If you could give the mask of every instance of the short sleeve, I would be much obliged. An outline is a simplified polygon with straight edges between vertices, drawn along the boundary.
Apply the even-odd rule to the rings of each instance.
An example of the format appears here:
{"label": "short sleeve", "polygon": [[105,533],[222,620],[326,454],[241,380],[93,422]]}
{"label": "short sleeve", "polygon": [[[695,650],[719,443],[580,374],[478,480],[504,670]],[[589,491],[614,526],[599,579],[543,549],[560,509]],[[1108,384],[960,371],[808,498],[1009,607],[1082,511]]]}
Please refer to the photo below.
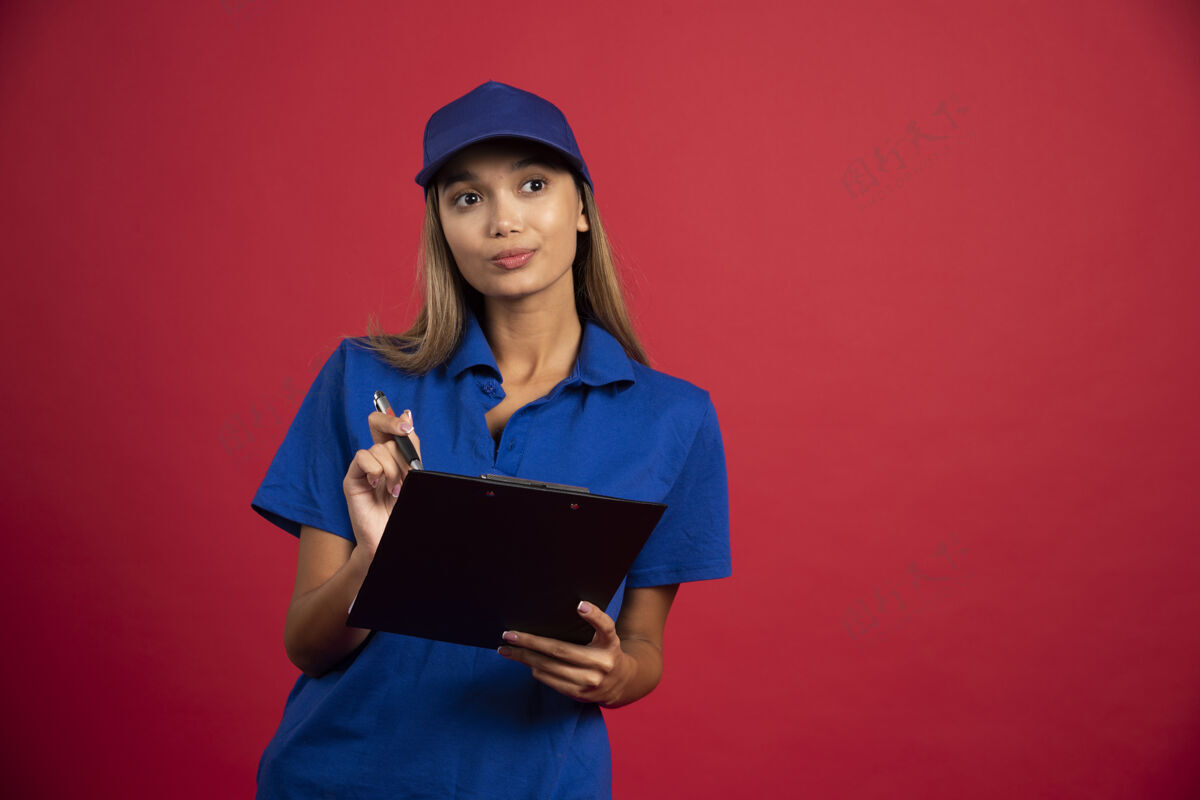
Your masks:
{"label": "short sleeve", "polygon": [[251,502],[252,509],[269,521],[295,536],[299,536],[302,523],[355,541],[343,490],[343,481],[356,449],[352,445],[346,414],[346,339],[326,360],[307,393]]}
{"label": "short sleeve", "polygon": [[715,409],[709,399],[682,468],[664,500],[668,507],[628,573],[627,586],[633,588],[728,577],[731,573],[728,508],[728,491],[724,449]]}

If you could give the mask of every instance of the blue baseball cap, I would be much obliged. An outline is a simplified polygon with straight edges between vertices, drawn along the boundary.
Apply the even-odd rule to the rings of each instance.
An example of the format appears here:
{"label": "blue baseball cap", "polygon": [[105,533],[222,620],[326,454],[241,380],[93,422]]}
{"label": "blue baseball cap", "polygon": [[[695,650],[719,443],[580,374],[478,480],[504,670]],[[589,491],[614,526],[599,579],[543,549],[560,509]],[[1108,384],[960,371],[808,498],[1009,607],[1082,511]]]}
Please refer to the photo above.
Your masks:
{"label": "blue baseball cap", "polygon": [[550,102],[532,93],[498,82],[489,80],[434,112],[426,124],[423,143],[424,165],[414,180],[427,191],[437,171],[459,151],[465,147],[487,139],[502,137],[517,137],[540,143],[558,152],[594,188],[573,133],[563,113]]}

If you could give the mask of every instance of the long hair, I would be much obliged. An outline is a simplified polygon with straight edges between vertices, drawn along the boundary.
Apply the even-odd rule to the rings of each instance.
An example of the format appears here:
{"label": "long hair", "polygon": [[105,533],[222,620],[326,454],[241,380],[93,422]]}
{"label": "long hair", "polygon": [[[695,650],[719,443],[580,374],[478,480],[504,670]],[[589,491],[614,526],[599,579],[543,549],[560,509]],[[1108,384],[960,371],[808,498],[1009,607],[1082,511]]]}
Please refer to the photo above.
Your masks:
{"label": "long hair", "polygon": [[[364,346],[376,352],[387,362],[410,373],[424,374],[448,360],[462,339],[468,307],[478,316],[483,312],[483,297],[462,278],[446,240],[441,223],[436,188],[432,187],[427,193],[417,270],[424,283],[422,307],[410,328],[402,333],[387,334],[374,317],[369,318]],[[576,255],[572,267],[577,312],[581,319],[593,321],[614,336],[630,358],[648,366],[648,361],[631,323],[614,255],[605,231],[589,184],[572,171],[583,202],[589,230],[577,233]]]}

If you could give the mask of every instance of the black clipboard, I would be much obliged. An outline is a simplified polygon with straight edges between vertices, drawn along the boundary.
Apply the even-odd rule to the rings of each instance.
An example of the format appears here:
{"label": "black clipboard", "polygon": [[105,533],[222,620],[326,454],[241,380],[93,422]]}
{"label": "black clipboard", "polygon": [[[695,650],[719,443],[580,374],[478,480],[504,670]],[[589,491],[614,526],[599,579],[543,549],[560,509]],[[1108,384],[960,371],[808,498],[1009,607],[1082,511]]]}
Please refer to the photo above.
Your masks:
{"label": "black clipboard", "polygon": [[605,609],[667,506],[660,503],[627,500],[588,493],[586,489],[498,476],[472,477],[426,470],[409,471],[346,623],[350,626],[494,649],[502,643],[501,632],[512,629],[581,644],[589,643],[595,631],[574,609],[581,599]]}

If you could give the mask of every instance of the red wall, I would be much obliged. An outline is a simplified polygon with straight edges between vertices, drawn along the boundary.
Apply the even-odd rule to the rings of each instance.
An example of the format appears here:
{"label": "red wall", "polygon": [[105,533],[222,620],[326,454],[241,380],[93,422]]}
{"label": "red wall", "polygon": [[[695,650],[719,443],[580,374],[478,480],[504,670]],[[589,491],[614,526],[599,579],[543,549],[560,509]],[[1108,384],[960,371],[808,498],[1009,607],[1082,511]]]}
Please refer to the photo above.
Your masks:
{"label": "red wall", "polygon": [[559,104],[571,119],[596,181],[598,200],[627,264],[638,321],[656,365],[710,389],[722,419],[731,477],[734,578],[682,587],[668,626],[666,681],[651,698],[610,714],[618,797],[1192,798],[1200,785],[1198,446],[1200,13],[1190,1],[815,4],[634,2],[509,4],[212,0],[189,3],[6,2],[0,10],[0,224],[3,244],[4,438],[0,603],[4,609],[0,781],[11,797],[246,797],[295,673],[282,651],[282,625],[295,567],[295,541],[254,515],[248,503],[310,380],[339,337],[363,333],[369,313],[395,329],[409,321],[421,194],[415,183],[423,122],[438,105],[490,78],[532,89]]}

